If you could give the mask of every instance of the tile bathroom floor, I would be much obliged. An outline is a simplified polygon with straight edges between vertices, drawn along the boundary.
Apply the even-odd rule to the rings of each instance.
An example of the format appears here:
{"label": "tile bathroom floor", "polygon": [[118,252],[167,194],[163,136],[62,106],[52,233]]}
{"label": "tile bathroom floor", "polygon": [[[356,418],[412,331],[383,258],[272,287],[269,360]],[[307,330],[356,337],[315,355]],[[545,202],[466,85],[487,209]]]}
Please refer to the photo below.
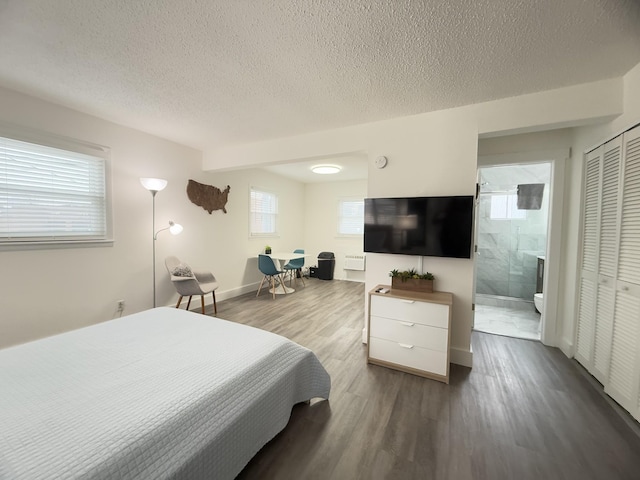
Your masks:
{"label": "tile bathroom floor", "polygon": [[481,305],[476,304],[475,309],[474,330],[487,333],[532,340],[540,340],[540,316],[533,307],[529,310],[518,309],[499,306]]}

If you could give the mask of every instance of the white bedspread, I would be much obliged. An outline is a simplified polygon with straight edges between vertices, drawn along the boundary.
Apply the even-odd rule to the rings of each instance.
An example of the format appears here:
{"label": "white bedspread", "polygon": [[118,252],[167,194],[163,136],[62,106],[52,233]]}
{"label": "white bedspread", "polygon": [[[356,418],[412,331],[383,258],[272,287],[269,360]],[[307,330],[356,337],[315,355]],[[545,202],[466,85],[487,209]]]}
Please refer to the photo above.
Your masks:
{"label": "white bedspread", "polygon": [[293,404],[316,397],[329,398],[330,377],[312,352],[280,336],[254,328],[171,308],[159,308],[0,351],[0,479],[153,479],[174,478],[233,479],[256,452],[288,423]]}

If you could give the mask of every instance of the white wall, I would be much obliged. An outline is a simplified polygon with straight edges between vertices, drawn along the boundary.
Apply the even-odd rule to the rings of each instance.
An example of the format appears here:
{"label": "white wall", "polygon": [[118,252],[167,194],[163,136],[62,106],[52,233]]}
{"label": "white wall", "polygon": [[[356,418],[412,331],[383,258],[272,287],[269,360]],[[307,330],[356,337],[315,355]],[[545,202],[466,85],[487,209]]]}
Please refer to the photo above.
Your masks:
{"label": "white wall", "polygon": [[573,356],[576,330],[577,309],[576,305],[579,280],[579,256],[581,235],[580,228],[580,219],[582,208],[583,164],[583,155],[586,149],[602,143],[613,135],[635,124],[640,123],[640,63],[623,77],[623,112],[613,120],[593,126],[577,128],[573,131],[573,138],[572,157],[567,169],[568,173],[566,178],[565,229],[564,262],[561,268],[564,273],[561,290],[564,300],[561,305],[561,317],[565,320],[562,325],[561,338],[561,347],[568,356]]}
{"label": "white wall", "polygon": [[367,197],[367,180],[351,181],[305,184],[305,208],[304,231],[306,253],[311,255],[306,261],[305,265],[317,265],[317,257],[320,252],[325,251],[333,252],[336,258],[334,279],[359,281],[364,282],[365,278],[365,271],[344,270],[344,254],[363,254],[363,236],[351,237],[339,236],[337,232],[338,216],[338,203],[341,198],[356,197],[363,199]]}
{"label": "white wall", "polygon": [[[482,138],[479,140],[478,151],[479,158],[478,163],[479,166],[485,165],[489,163],[496,164],[495,156],[499,155],[529,152],[536,152],[554,150],[567,150],[572,147],[573,135],[573,129],[567,128],[541,132],[521,134],[512,134],[498,137]],[[514,157],[510,155],[509,157],[504,157],[508,160]]]}
{"label": "white wall", "polygon": [[[212,267],[220,284],[217,296],[221,300],[257,289],[257,285],[262,278],[257,266],[257,254],[263,252],[266,245],[270,245],[274,251],[292,251],[304,244],[305,195],[304,184],[257,169],[248,169],[214,174],[215,185],[231,185],[230,199],[227,205],[228,214],[219,219],[208,219],[209,215],[203,210],[202,221],[208,223],[212,235],[217,239],[209,254],[212,259]],[[249,199],[251,186],[261,187],[278,195],[277,237],[249,238]],[[218,309],[218,316],[224,318],[223,310]]]}
{"label": "white wall", "polygon": [[[622,112],[622,80],[614,80],[599,82],[453,109],[305,135],[244,145],[231,146],[204,153],[204,168],[210,170],[229,168],[234,165],[264,165],[286,160],[358,151],[367,153],[369,158],[368,197],[472,194],[475,190],[478,134],[490,135],[499,132],[517,132],[598,122],[613,118]],[[452,336],[452,362],[471,365],[472,357],[470,340],[472,321],[473,260],[369,254],[367,258],[366,285],[367,290],[379,283],[388,283],[388,270],[421,265],[436,275],[436,289],[454,293]],[[374,169],[373,160],[380,155],[388,156],[390,164],[384,169]]]}
{"label": "white wall", "polygon": [[[295,159],[365,151],[370,159],[367,197],[470,194],[474,193],[478,135],[492,135],[598,123],[605,126],[579,128],[574,139],[574,152],[640,118],[640,65],[622,79],[614,79],[492,102],[363,125],[205,152],[202,165],[200,152],[96,118],[6,90],[0,90],[0,121],[112,147],[115,246],[106,248],[0,252],[3,270],[15,272],[0,279],[0,296],[3,312],[0,322],[0,345],[7,345],[105,320],[115,315],[115,300],[125,298],[128,312],[143,310],[151,305],[151,240],[150,195],[137,183],[140,176],[157,176],[169,179],[169,186],[157,196],[157,222],[162,223],[172,219],[185,225],[185,232],[177,237],[162,235],[158,241],[158,259],[173,253],[196,266],[213,269],[221,282],[220,297],[238,294],[260,279],[249,258],[267,242],[247,238],[247,215],[248,187],[255,180],[267,188],[271,184],[282,193],[287,214],[279,239],[268,241],[276,249],[294,249],[308,240],[299,225],[305,225],[306,190],[301,184],[271,177],[258,170],[223,171],[237,166],[254,167]],[[389,269],[419,266],[436,274],[436,289],[453,292],[452,361],[470,366],[472,357],[470,341],[472,318],[473,260],[370,254],[367,259],[366,289],[387,281]],[[188,177],[220,187],[231,185],[227,215],[216,211],[212,216],[189,202],[184,191]],[[579,214],[582,163],[573,156],[565,183],[570,199],[564,211],[575,220]],[[560,307],[567,317],[563,327],[563,338],[572,341],[575,267],[563,275],[565,294]],[[567,223],[563,249],[566,267],[575,262],[578,238],[574,220]],[[158,277],[158,304],[170,303],[176,298],[170,283]],[[379,171],[371,163],[379,154],[389,157],[389,166]],[[158,261],[158,273],[164,270]]]}
{"label": "white wall", "polygon": [[[304,185],[256,170],[211,174],[203,173],[201,152],[153,136],[5,89],[0,89],[0,122],[37,131],[107,146],[111,148],[112,198],[115,243],[110,247],[76,248],[11,251],[0,251],[0,263],[3,273],[0,277],[0,348],[107,320],[116,316],[116,300],[125,299],[125,315],[152,307],[152,195],[140,185],[139,178],[149,176],[168,179],[168,187],[156,195],[156,230],[172,219],[185,227],[182,234],[173,237],[168,231],[160,233],[157,242],[157,305],[175,304],[177,297],[164,266],[164,257],[173,254],[194,267],[213,270],[221,284],[216,297],[222,299],[255,288],[260,276],[253,256],[261,250],[266,242],[248,238],[248,187],[252,184],[275,189],[280,197],[280,238],[268,240],[274,248],[293,249],[303,242]],[[226,214],[217,210],[210,214],[188,200],[185,189],[189,178],[222,188],[231,185]]]}
{"label": "white wall", "polygon": [[571,146],[571,156],[567,158],[565,167],[563,223],[562,228],[562,251],[559,269],[560,274],[558,290],[557,329],[558,339],[555,343],[569,356],[573,356],[573,352],[576,332],[576,302],[579,281],[578,258],[581,234],[580,229],[582,202],[583,164],[583,154],[585,149],[600,143],[612,135],[640,121],[640,63],[621,79],[615,80],[619,85],[611,90],[606,89],[590,97],[586,103],[600,104],[604,106],[611,95],[617,88],[621,93],[619,101],[614,99],[612,105],[620,104],[618,115],[604,115],[599,119],[591,118],[594,125],[507,137],[484,139],[480,141],[479,151],[481,155],[495,155],[507,151],[528,152],[547,149],[562,149]]}
{"label": "white wall", "polygon": [[[189,206],[184,190],[188,178],[204,180],[210,177],[201,171],[201,152],[89,116],[4,89],[0,89],[0,121],[38,131],[111,147],[111,160],[114,243],[112,247],[51,249],[20,251],[0,251],[0,262],[3,274],[0,278],[0,303],[2,310],[0,325],[0,346],[9,345],[110,319],[116,314],[116,300],[125,299],[127,312],[138,311],[152,306],[152,252],[151,195],[139,184],[139,176],[165,177],[169,182],[167,188],[156,196],[157,225],[166,224],[171,218],[185,227],[184,233],[176,238],[164,231],[158,239],[158,259],[170,252],[193,252],[194,258],[206,253],[199,239],[214,240],[197,220],[197,214]],[[169,300],[171,286],[158,282],[159,304]],[[164,272],[164,265],[158,261],[158,272]]]}
{"label": "white wall", "polygon": [[[370,160],[384,154],[389,158],[389,165],[384,169],[369,168],[367,195],[371,197],[400,196],[473,194],[475,187],[477,132],[473,118],[463,108],[448,111],[409,117],[313,135],[308,141],[300,138],[293,139],[290,144],[285,138],[282,152],[292,158],[304,158],[329,152],[361,151],[365,144]],[[430,258],[425,260],[424,268],[436,274],[436,289],[454,292],[454,314],[452,334],[452,343],[456,349],[470,356],[471,306],[473,264],[471,260]],[[388,272],[394,268],[402,268],[406,265],[417,266],[421,258],[406,256],[367,254],[366,291],[380,283],[389,283]],[[240,162],[272,163],[277,155],[278,146],[270,141],[268,145],[259,144],[239,146],[236,150],[229,148],[220,153],[225,165],[236,160]],[[204,165],[210,165],[211,158]],[[460,132],[470,132],[466,136]]]}

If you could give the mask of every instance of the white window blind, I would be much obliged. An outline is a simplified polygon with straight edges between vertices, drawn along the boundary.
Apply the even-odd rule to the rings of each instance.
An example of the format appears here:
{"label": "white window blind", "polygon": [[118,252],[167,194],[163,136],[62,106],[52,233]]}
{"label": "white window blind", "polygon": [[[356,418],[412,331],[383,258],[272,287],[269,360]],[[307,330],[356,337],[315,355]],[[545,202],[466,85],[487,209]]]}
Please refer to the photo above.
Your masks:
{"label": "white window blind", "polygon": [[276,235],[277,231],[278,198],[276,194],[252,187],[250,191],[250,236],[271,236]]}
{"label": "white window blind", "polygon": [[364,221],[364,199],[342,199],[339,201],[338,212],[338,235],[363,235]]}
{"label": "white window blind", "polygon": [[7,138],[0,136],[0,243],[102,240],[107,238],[107,206],[105,182],[105,159],[95,156]]}

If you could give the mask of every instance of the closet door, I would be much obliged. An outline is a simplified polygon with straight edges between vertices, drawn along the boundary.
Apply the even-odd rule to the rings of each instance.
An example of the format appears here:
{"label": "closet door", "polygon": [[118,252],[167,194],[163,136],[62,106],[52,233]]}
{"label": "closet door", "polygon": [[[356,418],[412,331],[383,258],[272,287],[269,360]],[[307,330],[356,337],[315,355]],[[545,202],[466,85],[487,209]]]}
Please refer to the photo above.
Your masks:
{"label": "closet door", "polygon": [[604,148],[602,146],[587,155],[585,169],[584,209],[582,231],[582,250],[577,336],[575,357],[588,371],[592,372],[595,333],[597,276],[600,214],[601,167]]}
{"label": "closet door", "polygon": [[638,419],[639,412],[640,353],[640,126],[623,134],[623,178],[621,196],[619,249],[612,336],[609,378],[605,386],[605,391]]}
{"label": "closet door", "polygon": [[600,194],[600,218],[596,310],[594,329],[594,346],[593,363],[591,372],[597,380],[603,384],[607,383],[610,365],[613,322],[615,300],[619,229],[619,220],[620,176],[622,152],[622,138],[618,137],[603,145],[601,196]]}

